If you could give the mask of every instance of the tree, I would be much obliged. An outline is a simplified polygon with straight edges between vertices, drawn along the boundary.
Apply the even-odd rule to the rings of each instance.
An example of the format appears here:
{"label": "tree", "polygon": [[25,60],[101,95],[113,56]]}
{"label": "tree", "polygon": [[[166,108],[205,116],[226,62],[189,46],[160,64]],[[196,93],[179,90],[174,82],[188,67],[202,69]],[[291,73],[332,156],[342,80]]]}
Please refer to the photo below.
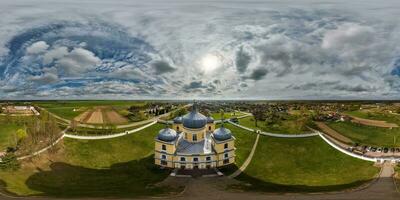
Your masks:
{"label": "tree", "polygon": [[20,144],[23,140],[27,138],[28,134],[27,136],[27,133],[25,129],[19,129],[16,131],[17,143],[18,144]]}
{"label": "tree", "polygon": [[255,126],[258,127],[258,126],[257,122],[260,121],[264,121],[266,117],[265,112],[263,109],[256,107],[252,109],[251,112],[255,120]]}
{"label": "tree", "polygon": [[78,126],[78,121],[74,119],[72,121],[71,119],[70,127],[72,131],[76,131],[76,130]]}

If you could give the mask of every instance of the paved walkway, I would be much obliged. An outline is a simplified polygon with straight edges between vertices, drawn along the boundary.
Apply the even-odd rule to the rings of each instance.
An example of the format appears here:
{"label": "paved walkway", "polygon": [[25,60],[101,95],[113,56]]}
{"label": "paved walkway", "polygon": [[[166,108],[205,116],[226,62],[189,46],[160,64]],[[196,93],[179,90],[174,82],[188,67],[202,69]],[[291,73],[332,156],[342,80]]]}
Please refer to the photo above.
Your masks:
{"label": "paved walkway", "polygon": [[298,138],[309,137],[318,136],[318,133],[316,132],[300,134],[283,134],[271,133],[257,130],[246,127],[233,122],[229,120],[228,121],[229,123],[240,128],[253,132],[263,135],[274,137],[289,138]]}
{"label": "paved walkway", "polygon": [[258,144],[260,134],[257,134],[257,136],[252,148],[252,149],[249,155],[245,161],[239,169],[237,170],[232,174],[227,177],[231,178],[234,178],[241,174],[247,167],[250,163],[253,157]]}
{"label": "paved walkway", "polygon": [[62,131],[60,132],[61,136],[58,139],[48,146],[41,149],[28,155],[19,157],[16,159],[21,160],[22,160],[33,157],[42,153],[46,151],[57,144],[59,142],[65,137],[65,132],[70,128],[68,127],[66,128]]}
{"label": "paved walkway", "polygon": [[93,136],[85,136],[79,135],[65,134],[65,137],[70,138],[76,139],[91,140],[108,139],[119,137],[131,134],[137,132],[153,125],[157,123],[157,121],[154,121],[148,124],[132,130],[128,131],[126,131],[119,133],[107,135]]}

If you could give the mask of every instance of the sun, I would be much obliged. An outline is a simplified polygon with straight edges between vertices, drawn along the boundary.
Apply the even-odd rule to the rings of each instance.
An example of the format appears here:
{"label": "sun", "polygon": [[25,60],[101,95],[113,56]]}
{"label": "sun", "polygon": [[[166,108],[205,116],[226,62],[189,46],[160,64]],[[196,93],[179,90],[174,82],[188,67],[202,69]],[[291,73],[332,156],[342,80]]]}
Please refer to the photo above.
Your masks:
{"label": "sun", "polygon": [[211,72],[218,68],[221,64],[221,62],[218,56],[212,54],[208,54],[202,58],[201,63],[202,68],[207,74],[207,72]]}

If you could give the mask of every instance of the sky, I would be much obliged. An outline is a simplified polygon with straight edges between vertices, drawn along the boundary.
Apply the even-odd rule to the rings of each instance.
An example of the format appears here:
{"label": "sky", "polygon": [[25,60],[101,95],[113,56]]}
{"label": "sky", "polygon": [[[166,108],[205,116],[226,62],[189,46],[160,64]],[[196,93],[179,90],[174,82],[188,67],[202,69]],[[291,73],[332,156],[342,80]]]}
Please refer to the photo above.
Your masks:
{"label": "sky", "polygon": [[265,99],[269,100],[284,99],[400,99],[400,1],[343,0],[319,1],[302,0],[292,1],[281,0],[269,1],[246,0],[226,1],[163,0],[155,1],[143,1],[73,0],[69,1],[47,0],[0,0],[0,100],[17,99]]}

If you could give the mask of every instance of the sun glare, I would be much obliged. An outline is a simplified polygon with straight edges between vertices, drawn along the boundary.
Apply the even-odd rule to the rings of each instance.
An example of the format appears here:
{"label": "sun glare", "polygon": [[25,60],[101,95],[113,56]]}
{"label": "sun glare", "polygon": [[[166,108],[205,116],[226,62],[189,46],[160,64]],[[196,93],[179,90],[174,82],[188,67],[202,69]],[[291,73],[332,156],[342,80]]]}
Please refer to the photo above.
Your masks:
{"label": "sun glare", "polygon": [[213,71],[216,69],[221,65],[221,62],[217,55],[209,54],[204,57],[203,58],[201,63],[203,69],[205,73]]}

